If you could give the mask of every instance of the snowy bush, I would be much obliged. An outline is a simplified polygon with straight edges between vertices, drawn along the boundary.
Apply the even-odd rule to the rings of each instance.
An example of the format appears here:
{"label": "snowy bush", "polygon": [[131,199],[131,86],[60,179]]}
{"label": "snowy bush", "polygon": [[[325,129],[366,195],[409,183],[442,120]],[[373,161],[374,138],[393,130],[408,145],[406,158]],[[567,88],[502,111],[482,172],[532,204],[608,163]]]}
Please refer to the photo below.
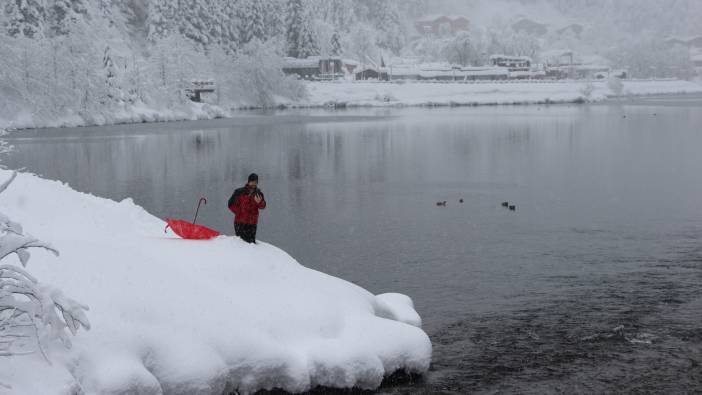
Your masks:
{"label": "snowy bush", "polygon": [[[48,360],[47,350],[52,342],[58,341],[67,348],[72,347],[67,330],[74,336],[81,327],[89,329],[90,325],[86,316],[87,307],[67,297],[59,290],[41,283],[22,268],[14,265],[5,264],[0,266],[0,356],[7,356],[32,353],[38,351]],[[0,261],[10,255],[15,254],[24,268],[27,264],[30,257],[29,249],[36,248],[47,250],[58,255],[58,251],[49,245],[23,232],[21,225],[11,220],[0,212]],[[0,193],[5,190],[16,177],[14,172],[12,177],[0,186]]]}
{"label": "snowy bush", "polygon": [[588,80],[584,86],[580,89],[580,93],[582,94],[583,99],[588,100],[590,100],[591,96],[595,89],[593,82]]}
{"label": "snowy bush", "polygon": [[614,95],[619,96],[621,96],[624,87],[623,83],[620,78],[614,77],[610,77],[607,82],[607,85]]}

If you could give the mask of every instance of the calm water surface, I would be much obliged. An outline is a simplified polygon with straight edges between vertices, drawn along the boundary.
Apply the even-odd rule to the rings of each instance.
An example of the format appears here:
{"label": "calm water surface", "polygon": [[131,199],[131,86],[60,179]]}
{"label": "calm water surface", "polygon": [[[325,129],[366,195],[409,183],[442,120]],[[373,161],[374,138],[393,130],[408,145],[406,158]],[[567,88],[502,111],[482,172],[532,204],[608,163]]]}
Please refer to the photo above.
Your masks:
{"label": "calm water surface", "polygon": [[[119,200],[130,197],[157,216],[191,218],[200,195],[210,199],[198,220],[228,234],[234,232],[226,201],[233,189],[243,184],[247,173],[258,172],[269,204],[260,221],[259,238],[283,248],[307,266],[350,280],[376,293],[398,291],[412,296],[435,346],[433,369],[422,382],[381,389],[388,393],[702,392],[702,97],[659,97],[581,106],[543,106],[248,113],[226,120],[14,132],[8,139],[16,148],[3,163],[67,182],[76,189]],[[502,200],[518,206],[515,213],[500,207]],[[436,202],[445,200],[447,207],[437,207]]]}

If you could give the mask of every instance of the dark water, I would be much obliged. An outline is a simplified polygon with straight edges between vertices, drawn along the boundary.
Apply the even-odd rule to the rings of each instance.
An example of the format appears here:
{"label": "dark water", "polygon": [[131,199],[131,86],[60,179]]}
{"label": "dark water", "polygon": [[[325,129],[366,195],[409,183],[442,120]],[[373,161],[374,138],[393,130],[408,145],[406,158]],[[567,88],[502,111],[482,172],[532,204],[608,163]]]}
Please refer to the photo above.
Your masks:
{"label": "dark water", "polygon": [[[412,295],[436,350],[432,371],[421,382],[382,389],[389,393],[702,392],[702,97],[655,97],[597,105],[290,112],[271,114],[250,113],[230,120],[16,132],[8,138],[17,150],[3,160],[8,167],[23,167],[49,178],[64,180],[76,189],[119,200],[129,196],[157,216],[191,218],[198,198],[203,194],[210,199],[199,220],[221,231],[233,232],[225,200],[252,170],[258,173],[270,207],[262,214],[258,237],[283,248],[307,266],[350,280],[376,293],[396,291]],[[516,213],[500,207],[502,200],[517,205]],[[445,200],[447,207],[437,207],[435,202]]]}

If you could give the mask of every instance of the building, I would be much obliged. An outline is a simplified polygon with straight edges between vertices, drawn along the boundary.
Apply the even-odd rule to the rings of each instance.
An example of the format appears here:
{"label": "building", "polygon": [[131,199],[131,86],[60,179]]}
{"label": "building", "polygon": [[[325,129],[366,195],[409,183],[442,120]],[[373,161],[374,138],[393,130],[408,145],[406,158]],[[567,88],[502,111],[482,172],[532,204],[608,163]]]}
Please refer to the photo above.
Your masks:
{"label": "building", "polygon": [[694,68],[697,75],[702,76],[702,36],[691,36],[689,37],[672,37],[667,39],[666,42],[667,44],[675,46],[682,46],[687,48],[692,65]]}
{"label": "building", "polygon": [[490,56],[490,64],[495,67],[502,67],[507,68],[510,72],[519,71],[530,71],[532,62],[532,58],[525,56],[512,56],[496,54]]}
{"label": "building", "polygon": [[214,81],[208,80],[193,80],[188,88],[185,89],[185,94],[191,101],[198,102],[203,102],[203,98],[206,94],[210,94],[215,92],[215,85]]}
{"label": "building", "polygon": [[383,68],[370,67],[366,67],[356,72],[355,77],[356,80],[371,80],[388,81],[388,72]]}
{"label": "building", "polygon": [[464,16],[458,15],[454,16],[442,15],[427,15],[415,21],[415,27],[420,34],[425,35],[429,35],[454,34],[461,31],[467,31],[469,28],[469,20]]}
{"label": "building", "polygon": [[509,71],[504,68],[487,66],[485,67],[467,67],[453,66],[449,64],[417,64],[415,65],[407,65],[395,66],[387,68],[388,74],[388,79],[392,81],[408,80],[421,81],[450,81],[463,82],[481,80],[505,80],[509,78]]}
{"label": "building", "polygon": [[567,50],[554,50],[546,51],[541,53],[541,58],[545,63],[545,70],[546,78],[553,79],[604,79],[613,76],[621,78],[626,78],[629,73],[625,70],[612,71],[609,60],[599,55],[582,55],[566,49]]}
{"label": "building", "polygon": [[303,59],[292,58],[288,57],[284,58],[283,73],[290,75],[297,75],[299,78],[313,80],[328,80],[343,79],[354,74],[354,70],[358,66],[358,62],[348,59],[344,59],[340,57],[329,57],[311,56]]}

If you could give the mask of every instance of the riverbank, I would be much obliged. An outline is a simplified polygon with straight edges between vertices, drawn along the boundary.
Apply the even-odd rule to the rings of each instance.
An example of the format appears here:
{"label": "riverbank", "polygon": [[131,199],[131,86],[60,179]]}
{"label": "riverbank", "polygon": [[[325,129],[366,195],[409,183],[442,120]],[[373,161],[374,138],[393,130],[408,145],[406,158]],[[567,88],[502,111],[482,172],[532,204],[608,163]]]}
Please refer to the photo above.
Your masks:
{"label": "riverbank", "polygon": [[[285,252],[264,242],[252,246],[236,238],[223,236],[211,241],[187,241],[162,233],[166,224],[129,200],[117,202],[74,191],[62,183],[23,173],[0,197],[0,211],[23,225],[32,235],[49,242],[61,252],[60,258],[41,251],[34,252],[28,270],[41,281],[54,285],[90,307],[88,315],[92,328],[73,337],[73,349],[52,348],[49,365],[38,353],[0,358],[0,384],[12,387],[11,393],[61,394],[70,392],[155,394],[160,393],[219,394],[237,390],[241,393],[278,388],[297,393],[318,387],[374,389],[396,370],[423,375],[429,368],[432,347],[410,298],[397,294],[374,295],[353,284],[300,265]],[[7,179],[11,173],[2,169],[0,179]],[[2,263],[15,263],[11,257]]]}
{"label": "riverbank", "polygon": [[[678,80],[622,80],[621,84],[604,81],[516,81],[467,83],[455,82],[415,82],[397,83],[375,82],[307,82],[305,86],[307,91],[305,98],[294,101],[283,97],[275,97],[277,108],[311,108],[457,106],[540,104],[579,103],[603,101],[609,98],[669,94],[693,94],[702,93],[702,84],[698,82]],[[43,116],[28,109],[0,119],[0,129],[21,129],[47,127],[69,127],[211,119],[231,117],[235,112],[262,108],[243,102],[232,108],[224,108],[215,104],[187,102],[174,107],[167,108],[150,106],[144,103],[120,106],[89,114],[72,113],[61,116]]]}

